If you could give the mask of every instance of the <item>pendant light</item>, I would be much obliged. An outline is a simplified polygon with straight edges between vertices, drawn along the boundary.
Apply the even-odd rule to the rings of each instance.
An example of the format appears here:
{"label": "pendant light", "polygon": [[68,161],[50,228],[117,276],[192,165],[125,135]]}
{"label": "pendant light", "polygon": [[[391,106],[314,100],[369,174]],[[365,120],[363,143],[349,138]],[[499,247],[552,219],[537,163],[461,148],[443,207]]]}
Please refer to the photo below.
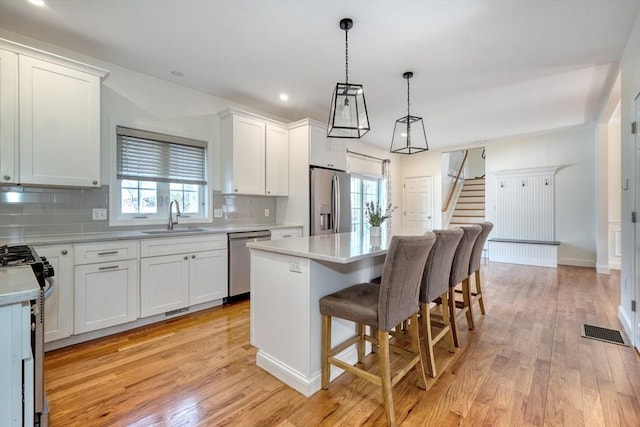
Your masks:
{"label": "pendant light", "polygon": [[327,137],[344,138],[360,138],[370,130],[369,122],[364,94],[363,86],[359,84],[348,83],[348,32],[353,26],[353,22],[350,18],[345,18],[340,21],[340,28],[345,31],[345,83],[337,83],[332,97],[331,108],[327,131]]}
{"label": "pendant light", "polygon": [[404,154],[413,154],[428,150],[426,134],[422,118],[410,115],[410,92],[409,81],[413,76],[413,72],[406,72],[402,75],[407,81],[407,115],[397,120],[394,127],[394,132],[390,152]]}

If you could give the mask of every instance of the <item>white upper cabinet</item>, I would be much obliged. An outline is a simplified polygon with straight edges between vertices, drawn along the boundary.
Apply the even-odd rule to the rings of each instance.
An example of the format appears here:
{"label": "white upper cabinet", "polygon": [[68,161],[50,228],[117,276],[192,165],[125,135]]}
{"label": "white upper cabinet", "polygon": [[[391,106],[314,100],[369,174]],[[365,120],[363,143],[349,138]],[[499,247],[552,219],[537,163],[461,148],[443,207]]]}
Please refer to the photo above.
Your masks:
{"label": "white upper cabinet", "polygon": [[270,123],[255,116],[250,116],[234,110],[226,110],[221,116],[221,149],[222,193],[231,194],[285,196],[288,194],[288,132],[286,128]]}
{"label": "white upper cabinet", "polygon": [[277,196],[287,196],[289,184],[289,152],[288,129],[271,124],[266,124],[266,195]]}
{"label": "white upper cabinet", "polygon": [[12,52],[0,49],[0,182],[16,182],[17,178],[16,173],[16,158],[17,152],[15,142],[17,138],[17,99],[18,55]]}
{"label": "white upper cabinet", "polygon": [[[0,83],[2,144],[0,153],[2,166],[1,181],[26,184],[61,186],[100,187],[100,93],[101,79],[108,73],[103,70],[0,39]],[[13,149],[13,170],[8,166]],[[19,126],[11,130],[18,121]],[[12,70],[18,70],[14,76]]]}
{"label": "white upper cabinet", "polygon": [[325,167],[345,171],[347,167],[346,143],[342,139],[336,138],[326,138],[326,129],[312,124],[310,127],[310,134],[309,161],[310,165]]}

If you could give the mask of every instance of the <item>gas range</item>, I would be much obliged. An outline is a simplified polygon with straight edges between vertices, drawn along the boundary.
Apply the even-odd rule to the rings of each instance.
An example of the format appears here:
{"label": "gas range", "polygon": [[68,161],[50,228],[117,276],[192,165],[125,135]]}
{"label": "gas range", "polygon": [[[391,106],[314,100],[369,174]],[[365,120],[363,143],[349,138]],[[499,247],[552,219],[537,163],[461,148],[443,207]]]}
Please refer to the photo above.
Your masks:
{"label": "gas range", "polygon": [[30,265],[39,283],[41,288],[47,287],[46,279],[54,276],[54,270],[45,257],[40,257],[32,247],[26,245],[0,246],[0,269]]}
{"label": "gas range", "polygon": [[[48,407],[44,390],[44,335],[45,301],[55,290],[54,270],[45,257],[40,257],[34,249],[27,245],[5,245],[0,247],[0,270],[11,268],[31,268],[40,286],[40,291],[36,300],[30,302],[31,306],[31,345],[32,361],[26,363],[23,367],[23,401],[24,419],[34,419],[34,426],[43,427],[48,426]],[[30,406],[25,402],[31,402]]]}

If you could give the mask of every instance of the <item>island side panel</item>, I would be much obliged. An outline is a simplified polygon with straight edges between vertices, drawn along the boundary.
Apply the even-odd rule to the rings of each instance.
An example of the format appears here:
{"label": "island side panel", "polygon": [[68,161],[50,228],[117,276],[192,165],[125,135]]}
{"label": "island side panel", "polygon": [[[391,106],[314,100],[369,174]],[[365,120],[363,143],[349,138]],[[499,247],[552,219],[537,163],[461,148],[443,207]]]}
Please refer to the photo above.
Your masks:
{"label": "island side panel", "polygon": [[[320,362],[321,318],[318,301],[323,296],[357,283],[364,282],[381,273],[384,260],[384,255],[344,264],[312,260],[307,258],[251,249],[251,343],[259,349],[256,359],[257,365],[308,397],[320,389]],[[354,328],[352,323],[337,319],[333,321],[334,343],[340,342],[353,334]],[[343,359],[355,363],[355,350],[346,349]],[[332,376],[336,376],[341,372],[335,372]]]}

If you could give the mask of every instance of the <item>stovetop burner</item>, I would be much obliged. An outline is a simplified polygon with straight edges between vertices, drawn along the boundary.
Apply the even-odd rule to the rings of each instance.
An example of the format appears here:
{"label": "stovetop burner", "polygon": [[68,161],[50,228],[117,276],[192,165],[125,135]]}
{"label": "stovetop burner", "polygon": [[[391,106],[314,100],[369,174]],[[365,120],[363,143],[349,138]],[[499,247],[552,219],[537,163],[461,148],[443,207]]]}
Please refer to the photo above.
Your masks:
{"label": "stovetop burner", "polygon": [[0,247],[0,266],[5,267],[17,266],[25,264],[29,264],[36,262],[37,258],[30,247],[25,245],[9,246],[5,245]]}

